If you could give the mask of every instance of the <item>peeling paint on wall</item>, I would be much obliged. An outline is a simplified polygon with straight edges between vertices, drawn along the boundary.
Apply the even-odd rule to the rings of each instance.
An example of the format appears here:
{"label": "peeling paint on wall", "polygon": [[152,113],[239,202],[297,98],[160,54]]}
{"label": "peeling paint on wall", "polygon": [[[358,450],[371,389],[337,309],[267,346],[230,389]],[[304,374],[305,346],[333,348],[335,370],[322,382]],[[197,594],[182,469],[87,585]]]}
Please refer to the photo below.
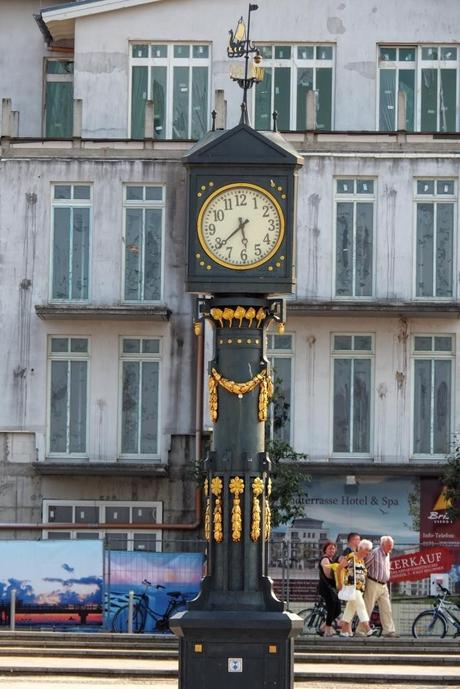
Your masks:
{"label": "peeling paint on wall", "polygon": [[355,72],[359,74],[366,79],[375,80],[376,76],[375,71],[375,63],[368,61],[360,61],[356,62],[350,62],[344,65],[344,69]]}
{"label": "peeling paint on wall", "polygon": [[395,266],[396,218],[395,213],[397,192],[395,188],[391,186],[385,185],[384,190],[385,207],[386,225],[387,231],[385,236],[387,245],[386,249],[387,265],[386,275],[387,283],[387,298],[396,297],[395,280]]}
{"label": "peeling paint on wall", "polygon": [[409,337],[409,324],[407,318],[399,318],[398,330],[394,340],[393,365],[395,372],[396,402],[395,407],[395,448],[398,458],[402,456],[404,447],[406,447],[405,436],[408,425],[409,412],[407,394],[408,355]]}

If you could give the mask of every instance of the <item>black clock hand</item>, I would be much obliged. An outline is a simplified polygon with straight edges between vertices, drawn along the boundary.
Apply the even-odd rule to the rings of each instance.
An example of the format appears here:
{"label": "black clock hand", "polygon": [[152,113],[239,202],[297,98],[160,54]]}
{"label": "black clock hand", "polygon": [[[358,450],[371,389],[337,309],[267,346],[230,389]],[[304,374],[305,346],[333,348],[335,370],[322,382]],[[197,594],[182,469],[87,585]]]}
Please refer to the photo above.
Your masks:
{"label": "black clock hand", "polygon": [[227,238],[222,241],[222,245],[225,245],[231,237],[235,235],[238,231],[243,230],[245,224],[249,223],[249,219],[246,219],[244,222],[240,216],[239,220],[239,224],[238,226]]}

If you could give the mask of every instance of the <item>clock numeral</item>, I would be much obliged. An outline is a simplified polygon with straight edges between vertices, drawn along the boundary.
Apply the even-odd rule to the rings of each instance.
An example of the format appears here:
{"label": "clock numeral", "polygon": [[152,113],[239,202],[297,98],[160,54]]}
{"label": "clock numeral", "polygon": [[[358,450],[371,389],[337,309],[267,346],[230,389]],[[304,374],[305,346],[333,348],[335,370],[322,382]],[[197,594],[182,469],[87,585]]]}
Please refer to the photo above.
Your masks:
{"label": "clock numeral", "polygon": [[268,221],[269,225],[268,229],[270,230],[268,231],[274,231],[275,229],[275,223],[274,219],[270,218]]}
{"label": "clock numeral", "polygon": [[224,248],[227,252],[227,258],[230,259],[231,257],[233,247],[232,246],[228,246]]}
{"label": "clock numeral", "polygon": [[245,249],[243,249],[240,254],[240,256],[242,261],[247,261],[248,255],[247,257],[247,253]]}
{"label": "clock numeral", "polygon": [[253,196],[254,209],[256,210],[258,209],[257,198],[258,197]]}
{"label": "clock numeral", "polygon": [[225,198],[224,201],[225,210],[227,211],[232,210],[232,199],[230,198]]}
{"label": "clock numeral", "polygon": [[223,241],[220,237],[216,237],[215,242],[216,249],[219,250],[223,245]]}
{"label": "clock numeral", "polygon": [[224,220],[224,211],[220,209],[219,210],[215,210],[213,211],[214,215],[214,220],[215,222]]}
{"label": "clock numeral", "polygon": [[[259,243],[256,243],[254,249],[255,254],[257,257],[261,256],[262,252],[261,248]],[[267,236],[268,238],[268,235]]]}
{"label": "clock numeral", "polygon": [[208,234],[212,236],[215,234],[216,229],[214,224],[210,223],[208,226]]}
{"label": "clock numeral", "polygon": [[263,242],[269,245],[271,243],[268,232],[263,239]]}
{"label": "clock numeral", "polygon": [[263,207],[264,213],[263,211],[263,216],[264,218],[268,218],[269,216],[269,207],[268,205],[264,205]]}
{"label": "clock numeral", "polygon": [[235,195],[236,205],[239,206],[246,206],[247,204],[247,197],[245,193],[238,193]]}

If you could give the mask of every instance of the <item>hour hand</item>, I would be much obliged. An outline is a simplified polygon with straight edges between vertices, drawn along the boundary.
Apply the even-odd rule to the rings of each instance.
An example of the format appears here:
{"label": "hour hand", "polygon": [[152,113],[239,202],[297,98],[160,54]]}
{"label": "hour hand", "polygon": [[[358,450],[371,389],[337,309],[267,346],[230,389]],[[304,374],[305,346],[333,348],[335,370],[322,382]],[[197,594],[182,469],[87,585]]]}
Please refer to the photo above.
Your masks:
{"label": "hour hand", "polygon": [[237,228],[227,237],[221,242],[225,245],[229,240],[232,237],[238,232],[242,230],[244,235],[244,225],[248,223],[249,221],[247,218],[244,222],[242,218],[239,218],[239,224]]}

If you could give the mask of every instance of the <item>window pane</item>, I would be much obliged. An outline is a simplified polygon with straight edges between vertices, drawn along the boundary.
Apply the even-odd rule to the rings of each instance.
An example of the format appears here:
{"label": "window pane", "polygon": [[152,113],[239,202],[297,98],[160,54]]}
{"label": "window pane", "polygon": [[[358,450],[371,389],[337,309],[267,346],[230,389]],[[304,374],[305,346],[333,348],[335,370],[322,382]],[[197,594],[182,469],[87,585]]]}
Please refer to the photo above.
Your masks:
{"label": "window pane", "polygon": [[379,131],[395,131],[395,122],[396,80],[396,69],[381,69],[379,74],[380,80],[379,111]]}
{"label": "window pane", "polygon": [[152,95],[154,114],[154,131],[156,137],[162,139],[166,138],[166,120],[167,86],[167,70],[166,66],[154,66],[152,69]]}
{"label": "window pane", "polygon": [[434,181],[432,180],[418,180],[417,183],[417,194],[421,194],[434,195]]}
{"label": "window pane", "polygon": [[338,335],[334,337],[334,350],[352,350],[352,336],[346,335]]}
{"label": "window pane", "polygon": [[443,60],[456,60],[457,58],[457,48],[452,47],[448,46],[450,47],[442,47],[441,50],[440,59]]}
{"label": "window pane", "polygon": [[188,138],[189,116],[188,112],[189,104],[189,67],[174,67],[173,74],[173,130],[172,134],[173,138]]}
{"label": "window pane", "polygon": [[88,350],[88,340],[85,338],[71,338],[71,352],[82,353],[86,353]]}
{"label": "window pane", "polygon": [[456,94],[457,72],[455,69],[440,69],[440,130],[452,132],[456,131]]}
{"label": "window pane", "polygon": [[316,58],[319,60],[328,60],[332,59],[332,47],[328,46],[317,46],[316,49]]}
{"label": "window pane", "polygon": [[159,353],[160,349],[160,341],[157,339],[143,339],[142,342],[142,352],[145,353]]}
{"label": "window pane", "polygon": [[133,524],[140,523],[157,523],[158,520],[157,515],[157,511],[155,507],[145,506],[143,507],[133,506],[132,511],[132,520],[131,520]]}
{"label": "window pane", "polygon": [[142,272],[142,227],[144,210],[140,208],[128,208],[126,211],[126,236],[125,259],[125,300],[139,300],[141,296]]}
{"label": "window pane", "polygon": [[143,198],[144,186],[133,186],[131,185],[126,187],[126,201],[134,201],[138,200],[142,202]]}
{"label": "window pane", "polygon": [[331,130],[332,126],[332,68],[318,68],[316,71],[316,89],[318,93],[317,114],[317,129]]}
{"label": "window pane", "polygon": [[145,551],[156,552],[156,538],[155,534],[148,534],[138,533],[133,535],[133,551]]}
{"label": "window pane", "polygon": [[72,189],[70,185],[55,185],[54,190],[54,198],[57,199],[70,199],[71,197],[71,193]]}
{"label": "window pane", "polygon": [[350,452],[350,417],[351,395],[351,381],[352,359],[334,359],[334,384],[333,417],[333,452]]}
{"label": "window pane", "polygon": [[278,112],[278,127],[283,130],[290,130],[290,79],[291,71],[289,67],[275,68],[274,97],[274,110]]}
{"label": "window pane", "polygon": [[122,453],[133,454],[138,453],[138,434],[139,412],[139,363],[135,362],[123,362],[122,399]]}
{"label": "window pane", "polygon": [[174,57],[177,58],[189,58],[190,56],[190,46],[188,45],[174,45]]}
{"label": "window pane", "polygon": [[194,45],[193,48],[193,57],[196,58],[208,58],[209,56],[209,46],[205,45]]}
{"label": "window pane", "polygon": [[280,350],[290,350],[292,347],[292,335],[274,335],[273,344],[273,349]]}
{"label": "window pane", "polygon": [[70,299],[70,294],[69,274],[70,270],[70,229],[71,209],[67,207],[54,209],[53,248],[53,264],[52,297],[55,299]]}
{"label": "window pane", "polygon": [[351,193],[351,195],[354,191],[354,180],[352,179],[341,179],[337,180],[337,193],[343,194],[344,193]]}
{"label": "window pane", "polygon": [[373,243],[373,203],[356,203],[356,256],[355,279],[355,296],[370,296],[372,293],[372,265]]}
{"label": "window pane", "polygon": [[85,505],[81,506],[77,505],[75,507],[75,523],[99,523],[99,507],[91,505]]}
{"label": "window pane", "polygon": [[439,180],[438,182],[437,180],[436,188],[437,194],[444,195],[444,194],[449,195],[453,195],[454,193],[454,182],[449,180]]}
{"label": "window pane", "polygon": [[401,61],[414,62],[415,60],[415,48],[400,48],[399,51],[399,60]]}
{"label": "window pane", "polygon": [[207,132],[208,102],[208,67],[193,67],[192,72],[192,127],[191,138],[199,139]]}
{"label": "window pane", "polygon": [[133,339],[125,338],[123,341],[123,353],[140,353],[140,343],[141,343],[140,339]]}
{"label": "window pane", "polygon": [[119,550],[120,551],[127,551],[128,547],[128,538],[126,533],[107,533],[105,539],[106,537],[106,544],[107,548],[111,551]]}
{"label": "window pane", "polygon": [[437,130],[437,70],[433,69],[422,69],[422,73],[421,84],[422,88],[421,93],[421,131],[431,132]]}
{"label": "window pane", "polygon": [[365,180],[359,179],[356,181],[357,187],[356,192],[359,194],[373,194],[374,192],[374,184],[373,180]]}
{"label": "window pane", "polygon": [[46,128],[45,137],[56,137],[71,138],[73,131],[73,82],[66,81],[64,82],[48,82],[46,85]]}
{"label": "window pane", "polygon": [[70,365],[70,374],[71,378],[70,383],[71,392],[70,397],[70,411],[69,418],[70,426],[69,431],[70,453],[84,453],[86,450],[86,413],[87,397],[86,393],[87,389],[87,361],[72,361]]}
{"label": "window pane", "polygon": [[434,347],[435,351],[445,351],[449,352],[452,351],[452,338],[448,336],[436,336],[434,339]]}
{"label": "window pane", "polygon": [[312,60],[314,57],[314,47],[312,46],[298,46],[297,51],[297,55],[298,59],[308,60]]}
{"label": "window pane", "polygon": [[438,58],[438,48],[436,47],[429,47],[427,48],[422,48],[422,60],[437,60]]}
{"label": "window pane", "polygon": [[157,201],[162,201],[163,199],[163,187],[157,187],[147,186],[145,189],[145,196],[146,200]]}
{"label": "window pane", "polygon": [[443,297],[451,297],[453,293],[453,236],[454,204],[437,203],[437,224],[436,247],[436,296]]}
{"label": "window pane", "polygon": [[130,519],[130,508],[126,506],[107,506],[105,509],[105,519],[106,523],[129,523]]}
{"label": "window pane", "polygon": [[354,338],[354,350],[359,351],[372,351],[372,337],[365,335],[355,335]]}
{"label": "window pane", "polygon": [[272,364],[274,385],[276,389],[272,411],[273,425],[273,433],[275,438],[286,442],[290,442],[290,424],[291,412],[290,408],[291,400],[291,358],[273,357]]}
{"label": "window pane", "polygon": [[99,540],[99,536],[98,532],[94,532],[86,531],[84,532],[76,532],[76,540]]}
{"label": "window pane", "polygon": [[427,360],[418,360],[414,362],[415,383],[414,381],[414,452],[418,454],[421,453],[430,453],[431,449],[430,446],[431,410],[431,361]]}
{"label": "window pane", "polygon": [[145,209],[145,245],[144,268],[144,289],[143,298],[146,300],[158,300],[161,295],[161,262],[162,258],[161,251],[162,225],[162,211],[159,209]]}
{"label": "window pane", "polygon": [[155,58],[166,58],[167,56],[168,50],[168,46],[166,45],[152,45],[151,48],[151,56]]}
{"label": "window pane", "polygon": [[433,296],[434,281],[433,270],[433,263],[434,241],[433,233],[434,211],[434,204],[419,203],[417,206],[417,246],[416,253],[417,267],[416,290],[417,296]]}
{"label": "window pane", "polygon": [[354,366],[353,408],[353,452],[368,453],[370,449],[370,411],[371,389],[371,364],[370,360],[364,359],[354,359]]}
{"label": "window pane", "polygon": [[415,70],[407,70],[401,69],[399,72],[399,89],[406,94],[406,128],[409,132],[414,130],[415,122]]}
{"label": "window pane", "polygon": [[145,105],[147,100],[148,78],[148,66],[133,66],[132,69],[131,121],[131,138],[143,138],[145,133]]}
{"label": "window pane", "polygon": [[78,208],[73,208],[73,222],[72,263],[72,299],[88,299],[88,294],[89,251],[89,208]]}
{"label": "window pane", "polygon": [[414,347],[415,351],[432,351],[432,336],[416,336],[414,339]]}
{"label": "window pane", "polygon": [[290,59],[291,55],[291,47],[289,46],[275,46],[275,59]]}
{"label": "window pane", "polygon": [[158,400],[159,378],[159,362],[142,362],[142,381],[141,434],[141,443],[140,452],[146,454],[150,453],[155,454],[158,449]]}
{"label": "window pane", "polygon": [[136,58],[144,58],[148,57],[148,45],[142,45],[138,44],[140,45],[133,45],[132,48],[132,56]]}
{"label": "window pane", "polygon": [[51,386],[50,409],[50,451],[53,453],[65,453],[67,450],[67,408],[68,386],[67,380],[68,372],[68,361],[51,361]]}
{"label": "window pane", "polygon": [[89,200],[90,198],[90,186],[86,185],[76,185],[73,187],[74,195],[74,199],[85,200]]}
{"label": "window pane", "polygon": [[439,360],[434,362],[434,398],[433,441],[433,453],[445,454],[449,451],[450,437],[451,399],[451,361],[445,361]]}
{"label": "window pane", "polygon": [[50,506],[48,509],[48,521],[58,523],[73,523],[73,510],[72,506],[61,506]]}
{"label": "window pane", "polygon": [[385,47],[381,47],[379,53],[380,51],[380,60],[387,61],[395,61],[396,59],[396,48]]}
{"label": "window pane", "polygon": [[336,240],[336,295],[352,295],[353,283],[353,203],[337,203],[337,214],[336,225],[337,229]]}
{"label": "window pane", "polygon": [[272,68],[266,68],[264,72],[264,77],[263,81],[255,86],[255,129],[267,131],[271,130],[271,101],[272,79]]}
{"label": "window pane", "polygon": [[54,352],[67,352],[69,349],[69,342],[68,338],[52,338],[51,347],[51,351]]}
{"label": "window pane", "polygon": [[74,65],[73,61],[63,60],[47,60],[47,74],[58,74],[65,75],[74,73]]}
{"label": "window pane", "polygon": [[70,540],[71,536],[70,532],[66,532],[50,531],[47,536],[48,540]]}
{"label": "window pane", "polygon": [[307,119],[306,98],[309,91],[313,89],[313,68],[299,68],[297,71],[297,121],[296,125],[298,130],[302,130],[306,129],[307,123]]}

